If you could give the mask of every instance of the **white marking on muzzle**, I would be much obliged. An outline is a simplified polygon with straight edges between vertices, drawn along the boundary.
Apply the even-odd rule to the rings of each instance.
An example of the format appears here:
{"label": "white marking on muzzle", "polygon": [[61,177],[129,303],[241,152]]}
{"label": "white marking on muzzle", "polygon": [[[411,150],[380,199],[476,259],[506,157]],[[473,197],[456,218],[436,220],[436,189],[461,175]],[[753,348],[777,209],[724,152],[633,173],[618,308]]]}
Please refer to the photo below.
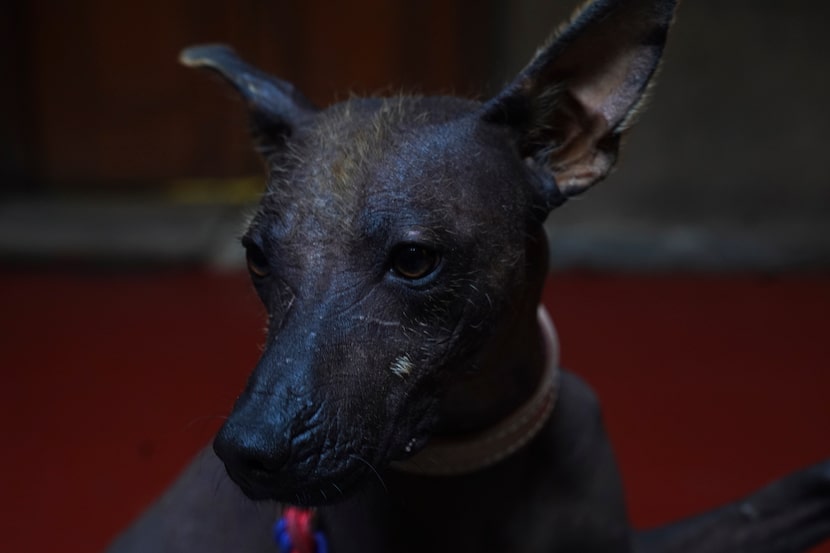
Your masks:
{"label": "white marking on muzzle", "polygon": [[390,370],[396,375],[403,378],[410,374],[413,368],[413,364],[411,360],[406,353],[397,358],[392,362],[390,366]]}

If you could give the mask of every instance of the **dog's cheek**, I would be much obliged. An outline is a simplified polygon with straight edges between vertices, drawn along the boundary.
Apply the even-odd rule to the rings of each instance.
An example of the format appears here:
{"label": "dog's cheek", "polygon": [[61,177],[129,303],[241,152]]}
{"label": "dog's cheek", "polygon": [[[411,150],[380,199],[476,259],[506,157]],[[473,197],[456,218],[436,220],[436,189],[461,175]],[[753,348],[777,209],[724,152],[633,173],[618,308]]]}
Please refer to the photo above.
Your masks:
{"label": "dog's cheek", "polygon": [[387,457],[384,462],[401,459],[407,457],[421,448],[430,436],[438,421],[438,395],[439,384],[433,376],[407,384],[403,382],[396,383],[386,397],[387,418],[385,423],[388,435],[382,440],[387,443],[386,452]]}

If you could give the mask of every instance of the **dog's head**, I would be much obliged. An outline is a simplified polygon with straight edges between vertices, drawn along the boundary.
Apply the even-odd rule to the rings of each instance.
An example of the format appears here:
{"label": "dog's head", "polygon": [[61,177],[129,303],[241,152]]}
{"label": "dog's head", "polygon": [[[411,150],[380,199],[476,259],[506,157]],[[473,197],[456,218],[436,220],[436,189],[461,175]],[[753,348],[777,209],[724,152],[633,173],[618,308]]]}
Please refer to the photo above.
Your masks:
{"label": "dog's head", "polygon": [[420,449],[441,421],[443,391],[499,360],[500,349],[532,327],[547,263],[542,225],[549,211],[605,176],[615,160],[621,134],[636,109],[659,60],[673,9],[673,1],[598,1],[581,12],[502,93],[485,103],[445,97],[354,98],[319,111],[290,85],[244,64],[230,49],[220,46],[194,47],[182,53],[184,64],[212,68],[233,84],[249,106],[254,133],[268,169],[268,183],[257,212],[243,238],[253,283],[269,314],[267,343],[259,362],[214,445],[232,477],[250,497],[316,504],[346,492],[374,470]]}

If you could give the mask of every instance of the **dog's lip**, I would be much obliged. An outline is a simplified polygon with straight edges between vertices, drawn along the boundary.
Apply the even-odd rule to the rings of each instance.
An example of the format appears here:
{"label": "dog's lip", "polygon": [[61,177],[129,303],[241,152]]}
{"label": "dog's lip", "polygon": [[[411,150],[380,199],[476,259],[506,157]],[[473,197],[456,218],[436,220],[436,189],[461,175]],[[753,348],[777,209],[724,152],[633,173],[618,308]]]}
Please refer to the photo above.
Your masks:
{"label": "dog's lip", "polygon": [[321,506],[336,502],[349,496],[356,486],[357,481],[322,481],[318,483],[309,483],[303,486],[295,487],[287,487],[282,482],[239,480],[234,478],[234,481],[248,498],[255,501],[277,501],[281,503],[299,506]]}
{"label": "dog's lip", "polygon": [[263,472],[236,474],[228,470],[229,476],[249,499],[256,501],[271,500],[298,506],[321,506],[334,503],[349,496],[376,472],[374,464],[354,456],[352,461],[344,461],[344,470],[334,474],[310,478],[298,475],[292,475],[290,470],[284,470],[274,474]]}

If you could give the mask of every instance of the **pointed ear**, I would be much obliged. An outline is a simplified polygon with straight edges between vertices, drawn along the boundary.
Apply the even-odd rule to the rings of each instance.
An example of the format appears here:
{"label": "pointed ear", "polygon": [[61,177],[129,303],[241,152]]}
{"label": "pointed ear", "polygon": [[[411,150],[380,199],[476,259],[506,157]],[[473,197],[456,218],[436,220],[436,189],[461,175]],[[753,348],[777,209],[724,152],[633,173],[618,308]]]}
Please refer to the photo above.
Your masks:
{"label": "pointed ear", "polygon": [[318,109],[290,84],[269,75],[253,67],[238,57],[229,46],[218,45],[200,45],[187,48],[180,53],[179,60],[184,66],[211,69],[226,79],[244,99],[249,110],[252,132],[262,154],[266,156],[283,148],[286,142],[297,129],[313,117]]}
{"label": "pointed ear", "polygon": [[546,179],[549,190],[544,191],[550,209],[564,202],[567,197],[580,193],[607,175],[615,162],[621,134],[633,117],[659,62],[677,0],[597,0],[583,8],[535,57],[524,71],[505,89],[485,105],[484,120],[514,127],[518,131],[520,153],[540,166],[552,179]]}

